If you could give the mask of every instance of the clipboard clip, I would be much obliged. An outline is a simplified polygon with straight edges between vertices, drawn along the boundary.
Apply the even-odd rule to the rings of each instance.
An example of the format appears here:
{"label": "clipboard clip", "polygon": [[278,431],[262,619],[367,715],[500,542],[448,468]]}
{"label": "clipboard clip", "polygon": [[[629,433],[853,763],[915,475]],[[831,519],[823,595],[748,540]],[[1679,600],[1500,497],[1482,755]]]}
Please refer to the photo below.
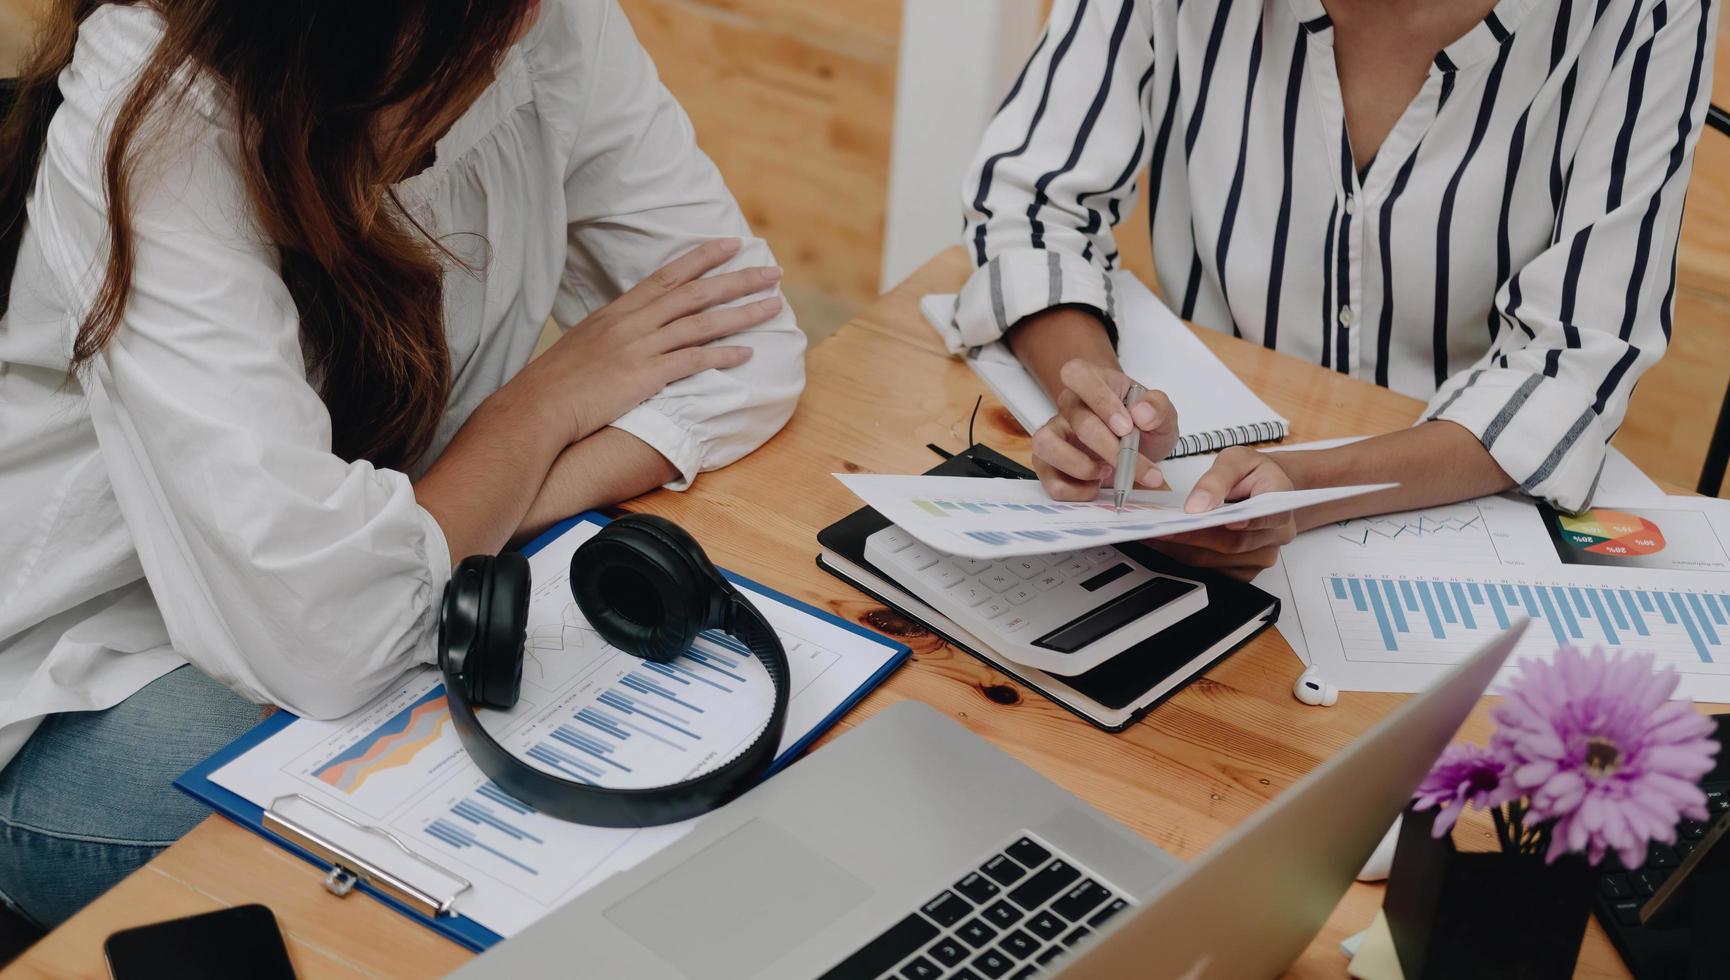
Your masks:
{"label": "clipboard clip", "polygon": [[[432,918],[451,914],[456,901],[473,887],[470,881],[436,864],[407,847],[398,837],[378,827],[359,823],[297,792],[275,797],[263,811],[262,822],[264,827],[331,865],[322,882],[326,891],[344,898],[358,885],[368,885]],[[441,898],[363,856],[357,854],[282,812],[279,805],[290,800],[298,801],[357,831],[386,840],[405,856],[430,869],[457,886],[448,896]]]}

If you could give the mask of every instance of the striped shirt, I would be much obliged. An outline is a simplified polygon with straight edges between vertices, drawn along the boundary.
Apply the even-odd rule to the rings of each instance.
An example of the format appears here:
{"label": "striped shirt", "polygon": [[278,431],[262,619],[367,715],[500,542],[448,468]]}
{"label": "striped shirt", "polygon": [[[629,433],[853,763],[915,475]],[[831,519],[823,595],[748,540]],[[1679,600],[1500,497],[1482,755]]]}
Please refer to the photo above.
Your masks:
{"label": "striped shirt", "polygon": [[1671,331],[1677,242],[1692,159],[1710,91],[1716,10],[1712,0],[1503,0],[1481,23],[1435,55],[1426,80],[1371,161],[1354,161],[1346,130],[1329,17],[1318,0],[1056,0],[1048,28],[987,132],[964,189],[965,243],[978,266],[957,303],[956,325],[967,345],[990,343],[1021,318],[1064,303],[1093,308],[1117,329],[1108,273],[1119,261],[1112,231],[1138,194],[1139,174],[1151,166],[1151,237],[1162,296],[1183,318],[1430,401],[1424,417],[1451,420],[1472,431],[1522,489],[1572,511],[1588,505],[1635,382],[1663,353]]}

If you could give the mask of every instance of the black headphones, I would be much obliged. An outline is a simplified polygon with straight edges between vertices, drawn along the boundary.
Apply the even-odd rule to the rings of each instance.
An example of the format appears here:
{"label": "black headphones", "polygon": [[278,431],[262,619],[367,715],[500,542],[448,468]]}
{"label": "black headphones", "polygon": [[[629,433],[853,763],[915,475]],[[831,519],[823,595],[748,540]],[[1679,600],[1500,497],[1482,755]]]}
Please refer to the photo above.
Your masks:
{"label": "black headphones", "polygon": [[573,781],[542,771],[509,752],[480,725],[474,706],[507,709],[515,705],[519,695],[530,592],[529,562],[519,553],[468,557],[458,565],[445,589],[439,625],[439,660],[451,713],[463,745],[480,769],[506,792],[546,814],[576,823],[610,827],[642,827],[672,823],[701,815],[735,798],[760,780],[774,760],[782,736],[789,699],[789,668],[781,641],[766,620],[711,563],[698,543],[678,525],[654,515],[633,514],[612,521],[576,550],[571,561],[570,584],[575,602],[592,627],[612,646],[643,659],[668,663],[688,650],[700,632],[718,628],[740,641],[764,664],[776,690],[770,722],[743,752],[712,770],[681,783],[647,789],[611,789]]}

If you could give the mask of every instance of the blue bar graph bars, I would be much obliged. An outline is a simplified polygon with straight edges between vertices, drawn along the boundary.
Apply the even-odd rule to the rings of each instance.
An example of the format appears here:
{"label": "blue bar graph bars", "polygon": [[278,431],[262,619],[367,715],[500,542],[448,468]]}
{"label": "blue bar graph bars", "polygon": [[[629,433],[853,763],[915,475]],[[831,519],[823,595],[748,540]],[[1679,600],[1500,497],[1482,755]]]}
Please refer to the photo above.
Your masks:
{"label": "blue bar graph bars", "polygon": [[[458,850],[476,849],[531,875],[539,875],[538,870],[506,849],[517,849],[524,843],[538,845],[544,843],[543,839],[520,826],[514,819],[529,814],[531,809],[487,781],[477,787],[474,793],[455,804],[446,815],[433,820],[422,830],[426,835]],[[497,848],[481,837],[483,832],[504,838]]]}
{"label": "blue bar graph bars", "polygon": [[1427,641],[1478,640],[1478,631],[1509,628],[1513,618],[1523,614],[1544,624],[1557,646],[1578,644],[1639,645],[1642,639],[1661,644],[1668,639],[1675,656],[1686,657],[1689,650],[1702,663],[1712,663],[1730,640],[1730,594],[1524,583],[1475,582],[1332,575],[1325,584],[1336,609],[1361,613],[1372,622],[1382,648],[1389,653]]}

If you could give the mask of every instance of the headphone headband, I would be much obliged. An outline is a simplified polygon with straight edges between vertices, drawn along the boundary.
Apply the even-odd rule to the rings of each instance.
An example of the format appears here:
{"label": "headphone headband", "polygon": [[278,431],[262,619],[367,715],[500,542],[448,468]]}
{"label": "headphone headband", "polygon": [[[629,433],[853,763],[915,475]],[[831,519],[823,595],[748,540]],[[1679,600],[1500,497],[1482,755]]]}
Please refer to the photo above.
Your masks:
{"label": "headphone headband", "polygon": [[[677,822],[706,813],[745,792],[766,774],[780,748],[789,701],[790,671],[780,639],[763,615],[717,571],[691,537],[671,522],[649,515],[629,515],[607,525],[573,554],[570,581],[574,599],[592,626],[613,646],[644,659],[669,660],[688,649],[700,631],[718,629],[735,637],[765,666],[775,691],[771,717],[749,746],[730,760],[689,780],[655,788],[617,789],[576,782],[538,769],[504,748],[481,724],[474,705],[507,708],[515,703],[527,623],[528,563],[518,555],[464,559],[447,587],[440,627],[440,662],[453,721],[463,745],[480,769],[506,792],[546,814],[577,823],[610,827],[645,827]],[[504,677],[511,678],[508,702],[500,697]],[[514,581],[514,568],[520,563],[521,583]]]}

